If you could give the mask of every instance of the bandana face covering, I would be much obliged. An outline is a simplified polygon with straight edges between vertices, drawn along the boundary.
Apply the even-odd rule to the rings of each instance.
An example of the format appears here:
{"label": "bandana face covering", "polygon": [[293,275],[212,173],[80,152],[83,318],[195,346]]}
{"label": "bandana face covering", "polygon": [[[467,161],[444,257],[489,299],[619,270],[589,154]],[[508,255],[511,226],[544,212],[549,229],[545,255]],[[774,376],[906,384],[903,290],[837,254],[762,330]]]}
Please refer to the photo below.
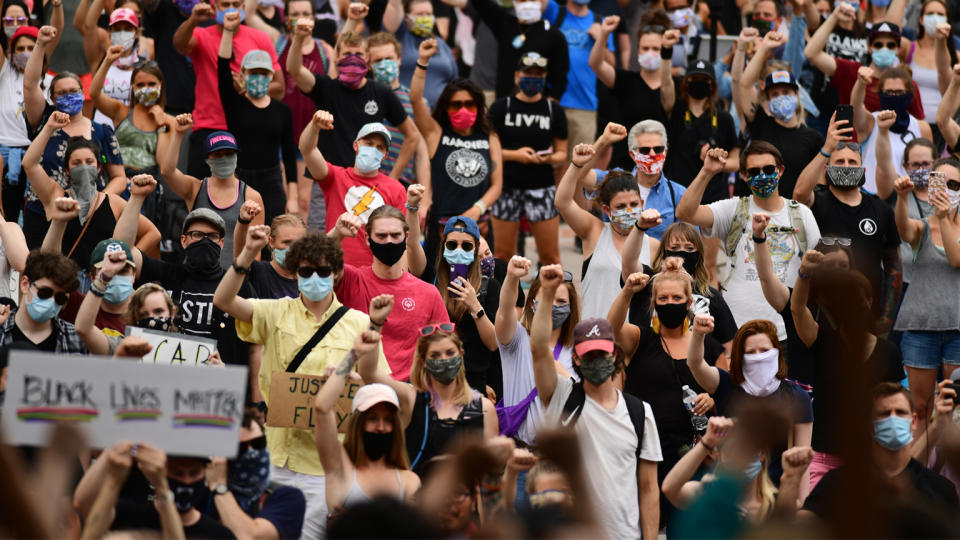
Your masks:
{"label": "bandana face covering", "polygon": [[72,92],[56,97],[54,101],[56,108],[61,112],[63,112],[71,116],[78,114],[82,109],[84,97],[82,92]]}
{"label": "bandana face covering", "polygon": [[826,177],[829,184],[840,189],[850,190],[858,188],[864,184],[865,180],[865,169],[861,167],[826,166]]}
{"label": "bandana face covering", "polygon": [[68,186],[73,196],[78,202],[80,211],[78,217],[81,224],[84,224],[88,216],[90,207],[96,194],[96,180],[98,176],[98,171],[95,166],[83,164],[74,166],[70,171],[69,176],[69,182]]}
{"label": "bandana face covering", "polygon": [[879,96],[882,108],[895,111],[898,116],[893,126],[889,130],[898,133],[904,133],[908,129],[910,120],[908,109],[912,98],[912,93],[909,92],[901,95],[893,95],[880,91]]}
{"label": "bandana face covering", "polygon": [[749,178],[747,181],[752,193],[759,198],[769,198],[773,194],[777,187],[780,176],[779,172],[768,175],[761,173]]}
{"label": "bandana face covering", "polygon": [[425,359],[425,370],[439,383],[445,385],[452,383],[462,368],[463,358],[459,354],[448,358],[434,359]]}
{"label": "bandana face covering", "polygon": [[780,381],[776,376],[779,369],[779,352],[775,347],[762,353],[748,354],[743,354],[742,372],[745,380],[740,386],[749,396],[762,397],[770,395],[780,387]]}
{"label": "bandana face covering", "polygon": [[154,105],[159,100],[161,92],[161,86],[148,87],[138,88],[134,90],[134,98],[141,104],[147,107]]}
{"label": "bandana face covering", "polygon": [[435,22],[435,15],[426,15],[416,16],[408,15],[407,17],[411,24],[410,29],[411,33],[420,38],[426,38],[432,33]]}
{"label": "bandana face covering", "polygon": [[913,183],[916,190],[922,190],[927,189],[929,182],[929,176],[932,169],[918,169],[908,172],[909,177]]}
{"label": "bandana face covering", "polygon": [[248,448],[246,452],[232,460],[228,461],[228,486],[238,503],[245,511],[249,510],[253,502],[261,497],[268,485],[270,464],[269,459],[269,453],[267,449]]}
{"label": "bandana face covering", "polygon": [[631,155],[640,173],[651,175],[659,175],[663,168],[665,161],[666,153],[652,155],[646,154],[640,154],[635,151],[632,151]]}
{"label": "bandana face covering", "polygon": [[227,179],[232,177],[236,169],[238,156],[235,152],[234,154],[215,158],[210,158],[206,159],[206,163],[210,169],[211,175],[217,178]]}
{"label": "bandana face covering", "polygon": [[348,88],[353,89],[359,88],[362,84],[369,68],[366,62],[362,56],[355,54],[351,54],[342,59],[338,63],[339,81]]}
{"label": "bandana face covering", "polygon": [[185,248],[185,253],[184,266],[190,272],[198,276],[210,278],[215,278],[222,272],[219,261],[221,252],[221,246],[208,238],[205,238],[201,240],[193,242]]}

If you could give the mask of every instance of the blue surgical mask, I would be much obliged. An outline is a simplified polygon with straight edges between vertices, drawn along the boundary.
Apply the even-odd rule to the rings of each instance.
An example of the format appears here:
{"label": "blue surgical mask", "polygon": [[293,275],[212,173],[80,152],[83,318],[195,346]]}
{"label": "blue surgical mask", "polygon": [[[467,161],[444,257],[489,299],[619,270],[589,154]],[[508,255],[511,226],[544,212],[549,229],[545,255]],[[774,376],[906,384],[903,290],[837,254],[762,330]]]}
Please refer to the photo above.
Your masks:
{"label": "blue surgical mask", "polygon": [[298,287],[300,292],[309,300],[315,302],[321,301],[329,295],[333,289],[333,274],[323,279],[314,272],[310,277],[306,278],[298,275]]}
{"label": "blue surgical mask", "polygon": [[245,14],[244,10],[233,8],[229,8],[224,10],[220,10],[216,12],[216,20],[217,24],[223,26],[226,13],[240,12],[241,16],[240,20],[241,24],[245,19]]}
{"label": "blue surgical mask", "polygon": [[747,464],[744,469],[744,475],[747,477],[748,481],[753,481],[758,475],[762,470],[762,463],[759,458],[755,458],[755,459]]}
{"label": "blue surgical mask", "polygon": [[638,220],[640,209],[633,209],[627,208],[614,211],[610,215],[610,220],[620,226],[621,229],[628,229],[634,226]]}
{"label": "blue surgical mask", "polygon": [[872,5],[883,8],[887,7],[891,4],[891,0],[871,0]]}
{"label": "blue surgical mask", "polygon": [[373,172],[379,170],[384,154],[377,149],[371,146],[358,146],[357,156],[355,163],[357,170],[364,174],[368,174]]}
{"label": "blue surgical mask", "polygon": [[884,47],[885,48],[877,49],[872,51],[872,59],[876,68],[881,69],[886,69],[894,66],[897,61],[896,55],[894,51]]}
{"label": "blue surgical mask", "polygon": [[282,267],[285,267],[285,257],[287,253],[288,248],[279,249],[278,247],[273,250],[273,258],[276,263]]}
{"label": "blue surgical mask", "polygon": [[103,297],[105,301],[111,304],[120,304],[127,300],[133,292],[133,276],[125,275],[121,276],[114,276],[110,281]]}
{"label": "blue surgical mask", "polygon": [[771,114],[777,119],[784,122],[790,120],[795,114],[798,107],[798,96],[791,94],[787,94],[772,98],[769,103],[769,109]]}
{"label": "blue surgical mask", "polygon": [[36,294],[27,306],[28,313],[35,322],[42,323],[48,321],[57,316],[61,308],[55,301],[53,296],[46,299],[40,299]]}
{"label": "blue surgical mask", "polygon": [[912,419],[893,415],[874,421],[874,440],[882,447],[892,451],[900,450],[912,442],[912,434],[911,429]]}
{"label": "blue surgical mask", "polygon": [[470,265],[474,260],[474,252],[472,251],[467,252],[458,247],[457,249],[452,250],[444,248],[444,259],[450,264],[459,264]]}
{"label": "blue surgical mask", "polygon": [[81,112],[84,100],[84,96],[82,92],[73,92],[57,96],[54,100],[55,105],[58,110],[67,114],[73,116]]}
{"label": "blue surgical mask", "polygon": [[261,74],[249,74],[245,75],[245,83],[247,92],[252,98],[257,99],[266,95],[268,91],[271,77],[265,74],[259,73]]}

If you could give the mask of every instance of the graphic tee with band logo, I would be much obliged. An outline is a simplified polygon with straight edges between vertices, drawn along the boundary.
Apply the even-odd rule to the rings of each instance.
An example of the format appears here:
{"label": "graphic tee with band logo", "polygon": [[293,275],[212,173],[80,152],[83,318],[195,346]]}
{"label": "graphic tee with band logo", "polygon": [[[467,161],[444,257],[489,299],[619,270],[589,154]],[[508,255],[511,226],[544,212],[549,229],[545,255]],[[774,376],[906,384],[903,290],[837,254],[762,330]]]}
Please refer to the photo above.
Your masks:
{"label": "graphic tee with band logo", "polygon": [[463,137],[456,133],[450,127],[445,127],[443,131],[435,153],[431,160],[431,178],[433,185],[433,212],[435,216],[446,217],[460,215],[471,207],[488,189],[491,169],[489,135],[477,129],[469,136]]}

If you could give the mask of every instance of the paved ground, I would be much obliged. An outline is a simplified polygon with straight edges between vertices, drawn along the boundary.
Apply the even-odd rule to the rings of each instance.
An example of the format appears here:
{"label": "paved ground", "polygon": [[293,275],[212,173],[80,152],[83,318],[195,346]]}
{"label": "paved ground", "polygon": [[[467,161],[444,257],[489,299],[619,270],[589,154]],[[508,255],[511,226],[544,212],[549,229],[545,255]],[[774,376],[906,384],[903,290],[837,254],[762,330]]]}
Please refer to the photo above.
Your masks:
{"label": "paved ground", "polygon": [[[580,284],[583,255],[575,250],[575,234],[570,227],[565,224],[561,224],[560,229],[559,242],[561,261],[564,269],[571,272],[574,278],[574,282],[579,292]],[[526,238],[525,256],[533,262],[533,268],[536,268],[538,260],[535,241],[532,235]],[[523,281],[523,288],[527,289],[532,278],[533,271],[529,277]]]}

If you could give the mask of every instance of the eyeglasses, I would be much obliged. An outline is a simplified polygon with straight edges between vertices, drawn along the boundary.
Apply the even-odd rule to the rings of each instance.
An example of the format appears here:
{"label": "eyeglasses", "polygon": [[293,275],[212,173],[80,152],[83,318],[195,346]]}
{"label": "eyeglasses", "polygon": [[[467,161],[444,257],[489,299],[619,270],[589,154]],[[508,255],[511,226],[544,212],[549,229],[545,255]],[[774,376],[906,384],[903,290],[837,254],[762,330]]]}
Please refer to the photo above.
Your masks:
{"label": "eyeglasses", "polygon": [[468,252],[473,251],[475,246],[473,242],[467,240],[460,242],[453,240],[448,240],[445,244],[446,249],[453,251],[459,247],[462,247],[463,251]]}
{"label": "eyeglasses", "polygon": [[932,162],[928,161],[923,161],[921,162],[913,162],[907,163],[907,167],[914,169],[930,169],[932,166]]}
{"label": "eyeglasses", "polygon": [[420,329],[420,335],[423,337],[429,337],[438,331],[445,334],[452,334],[455,330],[455,323],[438,323],[426,326],[425,326]]}
{"label": "eyeglasses", "polygon": [[467,100],[460,100],[450,101],[448,105],[448,111],[455,112],[463,108],[465,108],[469,111],[473,112],[477,110],[477,106],[475,101],[471,99]]}
{"label": "eyeglasses", "polygon": [[243,454],[249,449],[255,449],[259,450],[265,448],[267,443],[266,435],[262,435],[249,440],[239,442],[238,447],[238,457]]}
{"label": "eyeglasses", "polygon": [[837,144],[836,150],[849,149],[859,153],[861,150],[861,146],[859,143],[855,142],[842,141]]}
{"label": "eyeglasses", "polygon": [[20,16],[16,17],[8,16],[3,18],[4,25],[11,25],[15,23],[19,25],[24,25],[27,21],[26,17]]}
{"label": "eyeglasses", "polygon": [[219,242],[223,238],[223,234],[219,232],[204,232],[196,230],[192,230],[185,233],[185,237],[186,236],[194,241],[199,241],[205,239],[209,239],[214,242]]}
{"label": "eyeglasses", "polygon": [[308,278],[315,274],[322,278],[327,278],[332,274],[333,270],[331,266],[321,266],[317,267],[301,266],[297,270],[297,274],[301,277]]}
{"label": "eyeglasses", "polygon": [[836,245],[850,247],[852,242],[850,238],[838,237],[821,237],[821,242],[826,246],[832,246]]}
{"label": "eyeglasses", "polygon": [[55,292],[53,288],[49,287],[37,287],[35,282],[30,282],[30,286],[34,287],[36,290],[37,297],[43,300],[53,297],[56,304],[60,306],[66,305],[69,299],[69,294],[65,292]]}
{"label": "eyeglasses", "polygon": [[667,147],[663,145],[649,147],[651,146],[642,146],[635,148],[639,155],[648,155],[652,152],[654,154],[660,154],[664,152]]}
{"label": "eyeglasses", "polygon": [[891,50],[895,50],[899,48],[899,43],[895,41],[882,42],[878,41],[871,44],[872,49],[879,49],[886,48]]}
{"label": "eyeglasses", "polygon": [[746,170],[748,178],[762,174],[769,175],[777,174],[778,168],[776,165],[767,165],[762,167],[753,167]]}
{"label": "eyeglasses", "polygon": [[538,67],[546,69],[548,64],[548,59],[544,57],[532,58],[534,57],[524,56],[520,61],[521,65],[525,67]]}

